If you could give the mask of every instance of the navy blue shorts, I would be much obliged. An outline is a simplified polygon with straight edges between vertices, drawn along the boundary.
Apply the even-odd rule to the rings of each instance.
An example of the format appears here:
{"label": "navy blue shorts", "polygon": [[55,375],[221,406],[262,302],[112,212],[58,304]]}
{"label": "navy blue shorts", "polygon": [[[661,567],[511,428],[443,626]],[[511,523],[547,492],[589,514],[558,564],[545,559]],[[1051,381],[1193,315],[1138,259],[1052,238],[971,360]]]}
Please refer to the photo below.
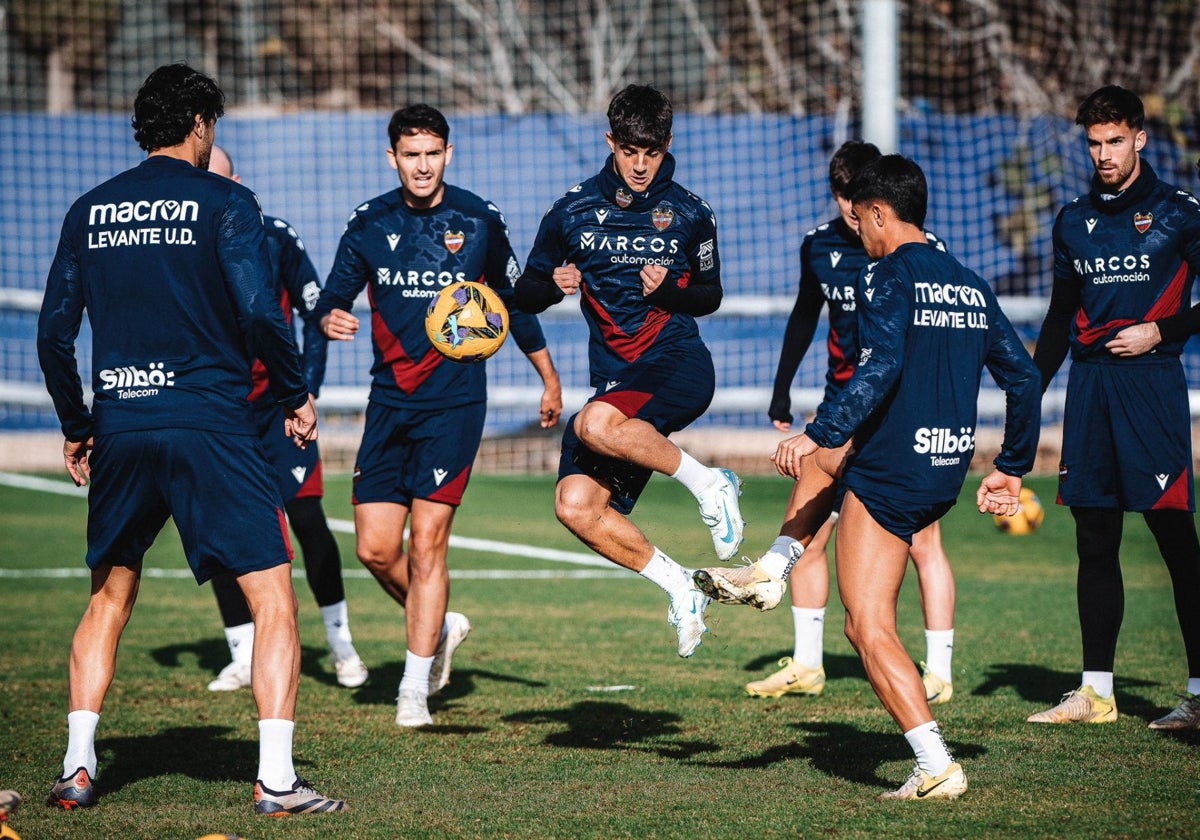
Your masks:
{"label": "navy blue shorts", "polygon": [[475,403],[442,410],[396,408],[369,401],[366,413],[364,433],[357,457],[353,481],[353,504],[388,502],[410,507],[415,498],[457,506],[461,503],[482,436],[486,411],[486,403]]}
{"label": "navy blue shorts", "polygon": [[[686,427],[706,412],[715,391],[715,373],[710,353],[704,345],[697,342],[632,363],[622,370],[620,379],[599,388],[589,402],[604,402],[614,406],[626,416],[647,422],[665,436]],[[612,492],[611,507],[628,516],[654,471],[627,462],[595,453],[582,444],[574,429],[575,416],[571,416],[565,426],[559,465],[558,480],[577,474],[590,475],[610,487]]]}
{"label": "navy blue shorts", "polygon": [[1187,383],[1181,363],[1176,358],[1151,356],[1141,360],[1114,364],[1075,362],[1070,367],[1064,414],[1062,454],[1059,477],[1058,503],[1074,507],[1116,508],[1132,512],[1163,509],[1195,511],[1191,446],[1191,423]]}
{"label": "navy blue shorts", "polygon": [[914,535],[943,517],[955,504],[956,500],[937,503],[914,503],[910,500],[865,494],[851,487],[846,487],[857,496],[873,519],[885,530],[902,539],[911,546]]}
{"label": "navy blue shorts", "polygon": [[292,438],[286,435],[284,424],[285,417],[283,408],[269,399],[255,405],[254,415],[259,438],[278,479],[278,487],[285,505],[298,498],[322,498],[324,494],[322,471],[318,445],[316,441],[311,442],[304,448],[297,447]]}
{"label": "navy blue shorts", "polygon": [[94,570],[104,565],[137,567],[169,517],[173,517],[189,564],[199,584],[225,569],[237,575],[289,563],[293,556],[278,488],[257,437],[188,429],[171,429],[116,433],[97,437],[91,457],[92,477],[89,499],[87,566]]}

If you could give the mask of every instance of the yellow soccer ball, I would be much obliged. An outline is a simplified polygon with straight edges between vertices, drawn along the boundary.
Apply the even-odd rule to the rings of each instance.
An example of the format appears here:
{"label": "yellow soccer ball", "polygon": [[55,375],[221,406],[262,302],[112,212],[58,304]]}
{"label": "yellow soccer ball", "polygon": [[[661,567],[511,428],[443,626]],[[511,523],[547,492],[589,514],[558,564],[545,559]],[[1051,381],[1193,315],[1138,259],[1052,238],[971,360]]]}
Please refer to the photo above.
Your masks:
{"label": "yellow soccer ball", "polygon": [[1018,511],[1012,516],[1000,515],[994,515],[993,519],[998,529],[1011,535],[1016,535],[1020,536],[1032,534],[1043,523],[1045,516],[1045,511],[1038,497],[1031,488],[1025,487],[1020,491]]}
{"label": "yellow soccer ball", "polygon": [[6,823],[0,823],[0,840],[21,840],[20,835]]}
{"label": "yellow soccer ball", "polygon": [[476,363],[488,359],[499,350],[508,335],[509,325],[509,313],[497,293],[485,285],[476,282],[462,281],[447,286],[434,297],[427,311],[425,323],[426,332],[433,346],[445,357],[459,363]]}

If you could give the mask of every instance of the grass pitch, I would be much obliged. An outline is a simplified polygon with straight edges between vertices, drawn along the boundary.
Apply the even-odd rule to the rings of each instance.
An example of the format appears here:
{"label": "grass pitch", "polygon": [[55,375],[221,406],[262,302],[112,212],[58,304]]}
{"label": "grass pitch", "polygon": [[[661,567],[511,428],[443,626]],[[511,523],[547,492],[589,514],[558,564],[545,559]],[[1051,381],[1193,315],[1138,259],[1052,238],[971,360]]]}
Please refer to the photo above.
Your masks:
{"label": "grass pitch", "polygon": [[[394,700],[405,650],[403,616],[355,561],[352,536],[340,534],[353,634],[372,676],[361,689],[345,690],[334,681],[315,604],[299,578],[303,659],[296,757],[299,772],[352,806],[348,815],[272,821],[252,817],[250,793],[258,759],[255,715],[250,693],[211,694],[203,687],[228,658],[214,598],[188,578],[176,536],[168,527],[154,547],[98,732],[100,806],[65,814],[40,804],[60,766],[66,739],[66,674],[69,640],[87,599],[87,579],[55,571],[83,568],[85,500],[0,485],[0,788],[15,788],[27,801],[9,823],[26,840],[57,838],[196,838],[215,831],[250,838],[534,837],[538,838],[975,837],[1197,837],[1197,733],[1165,737],[1145,725],[1173,705],[1187,675],[1167,574],[1140,516],[1128,516],[1123,552],[1127,605],[1117,664],[1118,722],[1102,726],[1035,727],[1023,720],[1078,684],[1080,648],[1075,604],[1073,526],[1049,479],[1031,482],[1048,508],[1045,526],[1029,538],[1005,536],[964,497],[943,523],[959,586],[953,702],[934,711],[972,786],[959,802],[885,803],[875,797],[902,782],[913,765],[910,750],[872,692],[841,630],[842,611],[834,597],[826,630],[827,689],[821,698],[754,699],[741,686],[769,672],[791,649],[791,618],[786,606],[767,614],[715,604],[708,613],[711,632],[693,660],[678,659],[662,592],[630,573],[488,550],[451,549],[452,607],[469,615],[474,629],[457,654],[451,685],[431,703],[436,726],[411,732],[394,726]],[[475,476],[455,526],[456,535],[586,553],[552,517],[552,479]],[[690,496],[672,481],[655,479],[634,515],[655,542],[684,565],[711,565],[711,544]],[[747,554],[765,549],[775,534],[789,486],[781,479],[757,478],[746,485]],[[901,632],[916,660],[925,653],[915,578],[910,573],[901,601]],[[325,506],[332,519],[351,519],[347,478],[329,479]]]}

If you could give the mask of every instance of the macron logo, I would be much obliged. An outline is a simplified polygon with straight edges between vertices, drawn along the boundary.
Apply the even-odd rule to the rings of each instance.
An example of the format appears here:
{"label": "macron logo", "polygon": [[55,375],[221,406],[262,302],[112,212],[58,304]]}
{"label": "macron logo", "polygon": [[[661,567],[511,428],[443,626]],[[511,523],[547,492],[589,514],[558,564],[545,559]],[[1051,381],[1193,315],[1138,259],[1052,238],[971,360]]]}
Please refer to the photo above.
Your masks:
{"label": "macron logo", "polygon": [[1169,476],[1168,474],[1156,474],[1155,478],[1160,487],[1160,489],[1164,490]]}
{"label": "macron logo", "polygon": [[449,473],[444,469],[436,468],[433,471],[434,480],[436,485],[440,486]]}
{"label": "macron logo", "polygon": [[298,484],[302,484],[305,478],[307,470],[302,466],[294,467],[290,472]]}
{"label": "macron logo", "polygon": [[387,234],[386,237],[388,243],[391,251],[394,251],[401,238],[400,234]]}
{"label": "macron logo", "polygon": [[1097,219],[1093,218],[1091,219],[1087,219],[1085,222],[1088,234],[1092,233],[1098,221]]}
{"label": "macron logo", "polygon": [[842,257],[842,253],[837,251],[830,252],[831,267],[835,268],[837,267]]}
{"label": "macron logo", "polygon": [[608,381],[605,390],[607,391],[611,390],[620,384],[620,381],[615,380],[613,381]]}
{"label": "macron logo", "polygon": [[597,209],[595,212],[596,217],[599,224],[603,224],[609,214],[609,210],[605,209]]}

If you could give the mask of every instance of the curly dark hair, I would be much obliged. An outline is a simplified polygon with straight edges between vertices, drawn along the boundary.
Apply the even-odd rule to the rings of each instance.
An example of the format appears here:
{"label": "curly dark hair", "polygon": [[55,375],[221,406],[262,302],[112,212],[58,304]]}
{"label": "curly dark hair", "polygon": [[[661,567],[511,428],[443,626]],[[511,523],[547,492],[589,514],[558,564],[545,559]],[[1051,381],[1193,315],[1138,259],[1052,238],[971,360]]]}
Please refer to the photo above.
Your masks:
{"label": "curly dark hair", "polygon": [[845,198],[850,183],[855,175],[867,164],[881,157],[881,151],[872,143],[860,141],[845,141],[832,157],[829,166],[829,181],[831,190],[835,195]]}
{"label": "curly dark hair", "polygon": [[665,149],[671,138],[673,115],[672,104],[666,95],[651,86],[631,84],[616,94],[611,101],[607,112],[611,133],[618,144],[651,149]]}
{"label": "curly dark hair", "polygon": [[143,150],[151,152],[183,143],[199,115],[205,124],[212,124],[224,114],[224,94],[213,79],[183,63],[160,66],[148,76],[136,95],[131,123],[136,141]]}

